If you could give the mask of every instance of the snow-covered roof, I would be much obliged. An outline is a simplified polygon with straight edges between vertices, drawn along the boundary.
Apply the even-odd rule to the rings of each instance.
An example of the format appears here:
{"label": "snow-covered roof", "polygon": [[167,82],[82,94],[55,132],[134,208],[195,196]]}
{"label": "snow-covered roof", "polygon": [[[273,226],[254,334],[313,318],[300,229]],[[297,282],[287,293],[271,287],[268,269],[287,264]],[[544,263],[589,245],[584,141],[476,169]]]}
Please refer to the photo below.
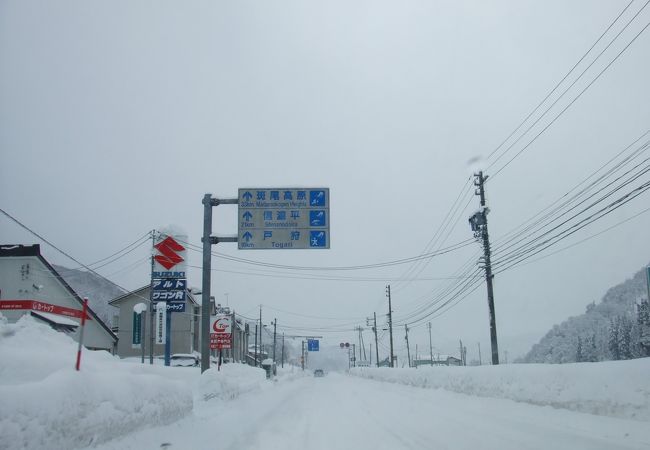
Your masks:
{"label": "snow-covered roof", "polygon": [[60,325],[78,327],[79,323],[64,316],[57,314],[50,313],[39,311],[31,311],[31,315],[44,320],[48,322]]}

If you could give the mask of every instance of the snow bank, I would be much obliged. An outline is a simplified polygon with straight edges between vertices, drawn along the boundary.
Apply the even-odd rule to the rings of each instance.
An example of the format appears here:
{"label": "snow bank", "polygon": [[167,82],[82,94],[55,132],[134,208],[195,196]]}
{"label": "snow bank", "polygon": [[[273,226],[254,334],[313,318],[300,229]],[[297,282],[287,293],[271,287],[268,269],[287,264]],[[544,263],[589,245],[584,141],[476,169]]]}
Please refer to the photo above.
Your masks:
{"label": "snow bank", "polygon": [[351,369],[351,374],[370,379],[425,388],[442,389],[475,396],[500,398],[600,415],[650,421],[650,358],[633,360],[556,365],[528,364],[470,367],[421,367],[417,369],[363,368]]}
{"label": "snow bank", "polygon": [[191,411],[193,402],[190,384],[181,380],[188,369],[150,368],[124,363],[106,352],[83,351],[81,372],[74,371],[77,344],[70,337],[34,320],[26,315],[13,325],[0,316],[0,449],[71,449],[106,440],[148,425],[165,424],[177,420]]}
{"label": "snow bank", "polygon": [[245,393],[259,390],[266,381],[266,375],[263,369],[241,364],[232,363],[222,365],[220,372],[215,366],[203,373],[198,381],[197,395],[199,399],[206,401],[216,398],[223,400],[229,400],[234,399]]}

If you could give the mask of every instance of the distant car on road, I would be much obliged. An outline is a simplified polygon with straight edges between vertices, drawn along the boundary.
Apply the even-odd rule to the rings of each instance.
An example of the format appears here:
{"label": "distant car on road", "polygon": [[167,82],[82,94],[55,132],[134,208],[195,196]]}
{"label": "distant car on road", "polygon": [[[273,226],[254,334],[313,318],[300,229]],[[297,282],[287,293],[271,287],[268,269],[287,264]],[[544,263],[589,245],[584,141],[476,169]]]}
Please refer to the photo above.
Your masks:
{"label": "distant car on road", "polygon": [[170,366],[190,367],[194,367],[199,366],[200,360],[198,356],[193,354],[173,354],[170,358]]}
{"label": "distant car on road", "polygon": [[324,377],[325,374],[323,370],[321,369],[317,369],[315,370],[314,371],[314,377]]}

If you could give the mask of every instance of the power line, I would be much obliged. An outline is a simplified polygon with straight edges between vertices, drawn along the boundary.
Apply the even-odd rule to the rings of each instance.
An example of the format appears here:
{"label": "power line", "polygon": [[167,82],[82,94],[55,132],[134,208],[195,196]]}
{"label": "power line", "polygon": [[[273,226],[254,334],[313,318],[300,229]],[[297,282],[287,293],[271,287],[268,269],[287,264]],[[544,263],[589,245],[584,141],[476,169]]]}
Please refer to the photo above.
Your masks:
{"label": "power line", "polygon": [[586,226],[607,215],[619,208],[640,195],[650,189],[650,181],[649,181],[629,192],[595,213],[554,236],[531,248],[526,253],[522,253],[513,258],[515,261],[496,272],[500,273],[537,254],[578,231]]}
{"label": "power line", "polygon": [[[490,159],[509,139],[517,133],[517,132],[530,118],[550,97],[588,55],[609,31],[632,4],[635,0],[631,0],[625,7],[616,17],[599,37],[573,66],[564,76],[547,94],[542,100],[509,135],[506,139],[505,139],[490,153],[486,159]],[[492,166],[489,166],[485,169],[488,169]]]}
{"label": "power line", "polygon": [[[634,37],[596,76],[576,97],[572,100],[534,137],[508,161],[491,175],[492,179],[496,176],[512,163],[517,158],[551,126],[555,123],[556,120],[560,117],[602,76],[605,71],[607,71],[618,59],[636,40],[650,25],[650,22],[644,26]],[[643,8],[649,3],[647,1]]]}
{"label": "power line", "polygon": [[[377,263],[351,266],[297,266],[276,264],[236,257],[216,252],[210,252],[213,256],[235,262],[253,265],[278,269],[301,271],[337,271],[360,270],[380,268],[404,264],[419,260],[428,259],[455,251],[465,247],[471,245],[473,239],[466,239],[439,250],[411,257]],[[176,239],[177,241],[188,246],[190,250],[198,252],[200,246]]]}
{"label": "power line", "polygon": [[[499,264],[503,264],[503,262],[516,257],[520,254],[527,252],[529,247],[533,244],[561,227],[597,205],[631,183],[650,171],[650,165],[648,165],[637,173],[595,201],[559,224],[532,239],[527,241],[510,251],[499,257]],[[565,216],[571,211],[590,199],[585,199],[564,213],[559,219]],[[614,182],[613,181],[597,192],[599,192],[611,186]],[[522,242],[524,238],[517,241]],[[619,181],[620,177],[614,181]]]}
{"label": "power line", "polygon": [[[626,164],[630,162],[642,152],[646,150],[650,141],[646,141],[643,145],[615,165],[594,181],[588,185],[579,192],[568,198],[568,196],[579,188],[635,145],[650,133],[648,129],[646,132],[611,158],[553,202],[513,229],[496,239],[494,243],[498,243],[507,239],[511,240],[524,234],[524,233],[537,226],[548,218],[553,216],[558,213],[566,206],[570,204],[609,177]],[[552,208],[560,202],[564,202],[554,208]],[[541,218],[538,217],[545,213]]]}
{"label": "power line", "polygon": [[650,208],[647,208],[634,215],[616,223],[614,225],[610,226],[599,232],[595,233],[572,244],[559,249],[555,251],[538,258],[533,259],[524,263],[518,265],[514,267],[517,267],[527,265],[547,258],[561,252],[574,247],[582,243],[592,239],[603,234],[628,222],[650,211]]}

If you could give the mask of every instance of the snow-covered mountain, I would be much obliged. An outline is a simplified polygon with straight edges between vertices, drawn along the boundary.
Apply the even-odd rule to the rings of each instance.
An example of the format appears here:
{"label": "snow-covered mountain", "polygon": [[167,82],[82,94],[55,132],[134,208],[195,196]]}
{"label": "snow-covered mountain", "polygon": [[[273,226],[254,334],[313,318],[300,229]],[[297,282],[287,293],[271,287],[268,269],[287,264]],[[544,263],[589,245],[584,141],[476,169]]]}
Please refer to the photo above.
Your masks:
{"label": "snow-covered mountain", "polygon": [[642,325],[638,321],[637,305],[647,300],[647,289],[645,272],[643,268],[631,278],[609,289],[599,304],[592,302],[586,306],[586,312],[579,316],[571,317],[560,324],[554,326],[519,362],[540,363],[564,363],[586,361],[598,361],[618,359],[630,359],[647,355],[647,349],[642,348],[639,343]]}
{"label": "snow-covered mountain", "polygon": [[124,291],[108,281],[90,272],[53,265],[54,268],[77,293],[81,297],[88,297],[91,309],[107,324],[111,327],[112,323],[113,315],[117,313],[117,309],[107,304],[109,301],[123,294]]}

